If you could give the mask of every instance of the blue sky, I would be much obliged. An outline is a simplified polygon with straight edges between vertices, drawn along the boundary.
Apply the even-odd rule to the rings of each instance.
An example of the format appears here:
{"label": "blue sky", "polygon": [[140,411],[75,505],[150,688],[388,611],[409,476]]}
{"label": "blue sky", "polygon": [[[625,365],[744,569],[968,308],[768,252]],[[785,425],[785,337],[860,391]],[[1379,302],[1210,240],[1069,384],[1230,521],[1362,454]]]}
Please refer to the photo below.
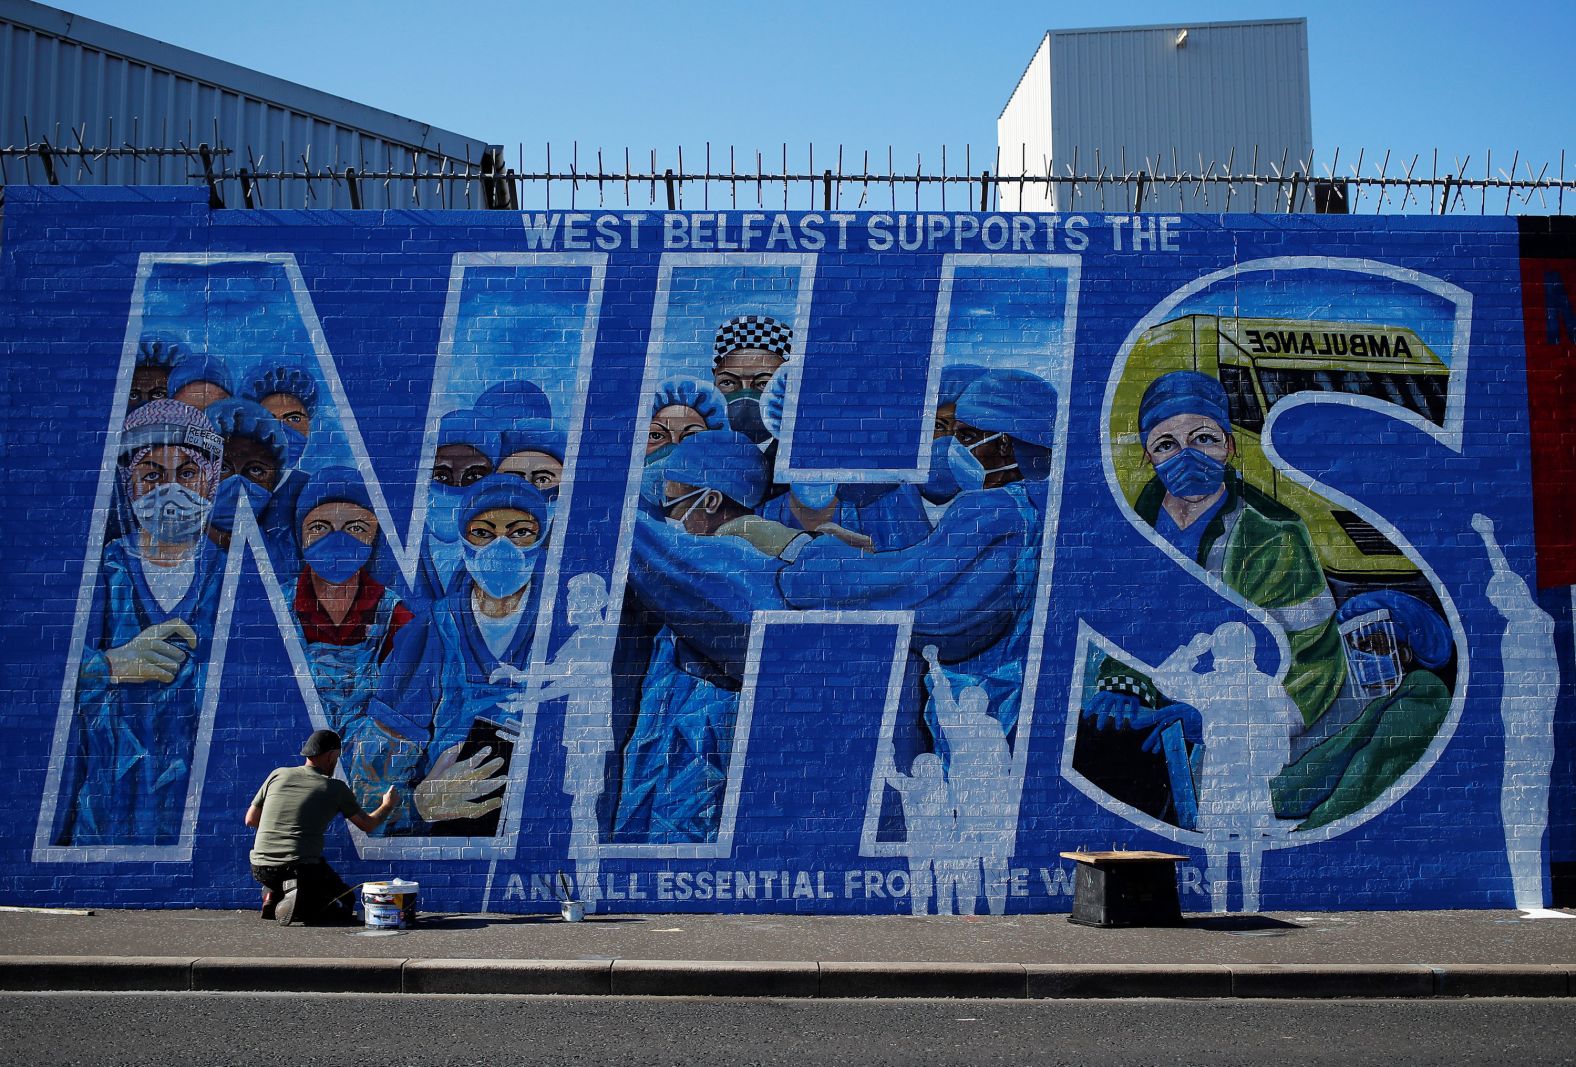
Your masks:
{"label": "blue sky", "polygon": [[671,166],[680,143],[688,165],[706,149],[736,145],[751,164],[757,147],[780,162],[783,141],[798,164],[813,141],[817,168],[834,165],[839,144],[853,167],[867,148],[883,164],[889,143],[899,164],[912,170],[917,152],[933,167],[946,143],[951,164],[971,144],[975,156],[993,153],[997,115],[1045,29],[1083,26],[1219,20],[1306,16],[1309,20],[1315,147],[1322,156],[1340,145],[1343,159],[1392,148],[1394,162],[1439,148],[1444,161],[1471,153],[1474,172],[1492,148],[1496,169],[1509,164],[1512,151],[1557,170],[1560,150],[1570,146],[1576,71],[1569,54],[1576,31],[1576,3],[1361,0],[1153,3],[1090,5],[1003,0],[995,4],[818,0],[772,5],[714,0],[463,5],[445,8],[428,0],[271,0],[266,4],[59,0],[69,10],[451,130],[511,146],[527,143],[527,165],[539,164],[543,142],[553,142],[556,165],[578,141],[583,165],[601,145],[621,161],[624,146]]}

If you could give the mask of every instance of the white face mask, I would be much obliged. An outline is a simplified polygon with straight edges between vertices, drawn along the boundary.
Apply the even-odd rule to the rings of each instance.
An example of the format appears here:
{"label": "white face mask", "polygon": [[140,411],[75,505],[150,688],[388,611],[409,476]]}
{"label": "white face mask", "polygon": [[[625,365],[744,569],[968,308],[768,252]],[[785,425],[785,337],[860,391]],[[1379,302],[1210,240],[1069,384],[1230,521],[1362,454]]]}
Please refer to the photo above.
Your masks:
{"label": "white face mask", "polygon": [[189,488],[172,484],[164,484],[133,501],[132,509],[140,528],[157,542],[168,544],[181,544],[193,542],[200,536],[207,523],[212,502]]}
{"label": "white face mask", "polygon": [[672,508],[686,501],[700,497],[710,491],[705,488],[700,488],[675,498],[664,500],[664,521],[669,527],[680,530],[686,530],[685,523],[689,514],[699,504],[698,500],[687,509],[682,516],[673,516],[666,513]]}

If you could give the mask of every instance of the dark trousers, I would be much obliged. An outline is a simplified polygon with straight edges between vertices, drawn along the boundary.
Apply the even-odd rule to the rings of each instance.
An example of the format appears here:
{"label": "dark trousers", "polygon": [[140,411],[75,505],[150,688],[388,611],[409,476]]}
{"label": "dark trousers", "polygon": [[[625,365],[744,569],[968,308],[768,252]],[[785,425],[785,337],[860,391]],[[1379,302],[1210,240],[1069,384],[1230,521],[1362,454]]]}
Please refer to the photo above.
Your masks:
{"label": "dark trousers", "polygon": [[295,880],[297,896],[294,915],[297,922],[341,921],[354,918],[353,891],[324,860],[272,866],[252,865],[253,878],[262,886],[282,897],[286,880]]}

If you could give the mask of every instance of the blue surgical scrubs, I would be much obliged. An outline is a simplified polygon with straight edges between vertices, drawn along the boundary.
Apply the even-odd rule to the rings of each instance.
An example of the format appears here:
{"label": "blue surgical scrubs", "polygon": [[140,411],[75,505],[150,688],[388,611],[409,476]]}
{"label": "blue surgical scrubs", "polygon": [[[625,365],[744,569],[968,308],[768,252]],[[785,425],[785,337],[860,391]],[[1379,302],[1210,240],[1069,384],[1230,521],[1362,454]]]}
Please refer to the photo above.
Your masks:
{"label": "blue surgical scrubs", "polygon": [[[909,547],[922,541],[931,531],[932,527],[917,486],[909,484],[877,486],[841,486],[836,511],[830,521],[848,530],[870,536],[877,552]],[[766,500],[759,511],[763,517],[782,523],[792,529],[804,529],[791,508],[789,492]]]}
{"label": "blue surgical scrubs", "polygon": [[736,537],[697,537],[641,515],[637,520],[630,572],[631,589],[644,608],[662,621],[643,677],[632,732],[624,747],[619,795],[614,822],[614,840],[635,843],[675,843],[713,841],[718,833],[752,616],[756,610],[782,610],[785,605],[776,591],[775,574],[781,563]]}
{"label": "blue surgical scrubs", "polygon": [[[1016,728],[1037,585],[1047,490],[1045,481],[1018,481],[1003,487],[958,495],[931,535],[908,549],[868,554],[823,536],[804,548],[795,562],[782,569],[778,583],[789,606],[805,610],[901,610],[914,612],[912,652],[934,645],[955,692],[975,684],[985,688],[993,714],[1010,740]],[[933,713],[925,716],[933,737],[941,737]]]}
{"label": "blue surgical scrubs", "polygon": [[[54,841],[63,845],[173,845],[179,842],[196,746],[198,726],[222,583],[222,555],[205,537],[197,543],[193,578],[181,601],[165,612],[144,579],[144,564],[132,549],[133,534],[106,545],[95,590],[77,688],[68,763]],[[148,627],[174,619],[184,620],[197,633],[198,645],[188,652],[170,683],[111,684],[105,651],[126,644]]]}
{"label": "blue surgical scrubs", "polygon": [[[502,655],[493,654],[476,623],[472,601],[473,581],[462,571],[424,624],[419,617],[398,632],[389,658],[383,665],[378,697],[369,703],[368,714],[402,737],[418,743],[421,753],[411,770],[411,785],[421,782],[445,750],[466,740],[478,717],[502,723],[511,717],[502,704],[524,692],[518,684],[490,679],[502,665],[525,671],[529,666],[541,593],[541,578],[538,570],[522,603],[518,625]],[[398,833],[428,833],[433,826],[414,822],[397,828]]]}

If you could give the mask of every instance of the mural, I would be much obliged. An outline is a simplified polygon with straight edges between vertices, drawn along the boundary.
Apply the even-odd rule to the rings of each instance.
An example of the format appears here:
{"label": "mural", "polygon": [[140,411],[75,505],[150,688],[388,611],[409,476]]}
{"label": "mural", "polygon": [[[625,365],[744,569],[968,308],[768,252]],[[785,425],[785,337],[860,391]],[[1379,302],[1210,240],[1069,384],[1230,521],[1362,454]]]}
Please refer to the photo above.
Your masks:
{"label": "mural", "polygon": [[[1107,216],[441,215],[371,227],[308,214],[277,239],[220,211],[184,239],[156,204],[101,254],[125,286],[117,299],[73,285],[47,259],[61,194],[29,191],[7,209],[8,353],[44,363],[53,329],[90,354],[66,396],[93,439],[49,508],[81,535],[4,532],[17,558],[38,558],[34,643],[5,642],[35,710],[4,749],[23,775],[7,899],[96,900],[96,879],[184,871],[150,900],[173,905],[247,895],[239,812],[263,776],[317,726],[345,736],[341,773],[367,807],[392,786],[401,800],[388,823],[343,845],[370,868],[421,879],[438,907],[548,910],[568,891],[596,910],[866,911],[948,915],[1067,909],[1072,879],[1057,853],[1083,845],[1182,848],[1187,909],[1548,905],[1549,860],[1571,850],[1569,822],[1550,815],[1572,722],[1559,690],[1570,608],[1536,594],[1518,238],[1513,225],[1484,221],[1468,258],[1444,223],[1338,220],[1335,232],[1176,216],[1142,242],[1143,221]],[[63,294],[14,314],[34,283]]]}

